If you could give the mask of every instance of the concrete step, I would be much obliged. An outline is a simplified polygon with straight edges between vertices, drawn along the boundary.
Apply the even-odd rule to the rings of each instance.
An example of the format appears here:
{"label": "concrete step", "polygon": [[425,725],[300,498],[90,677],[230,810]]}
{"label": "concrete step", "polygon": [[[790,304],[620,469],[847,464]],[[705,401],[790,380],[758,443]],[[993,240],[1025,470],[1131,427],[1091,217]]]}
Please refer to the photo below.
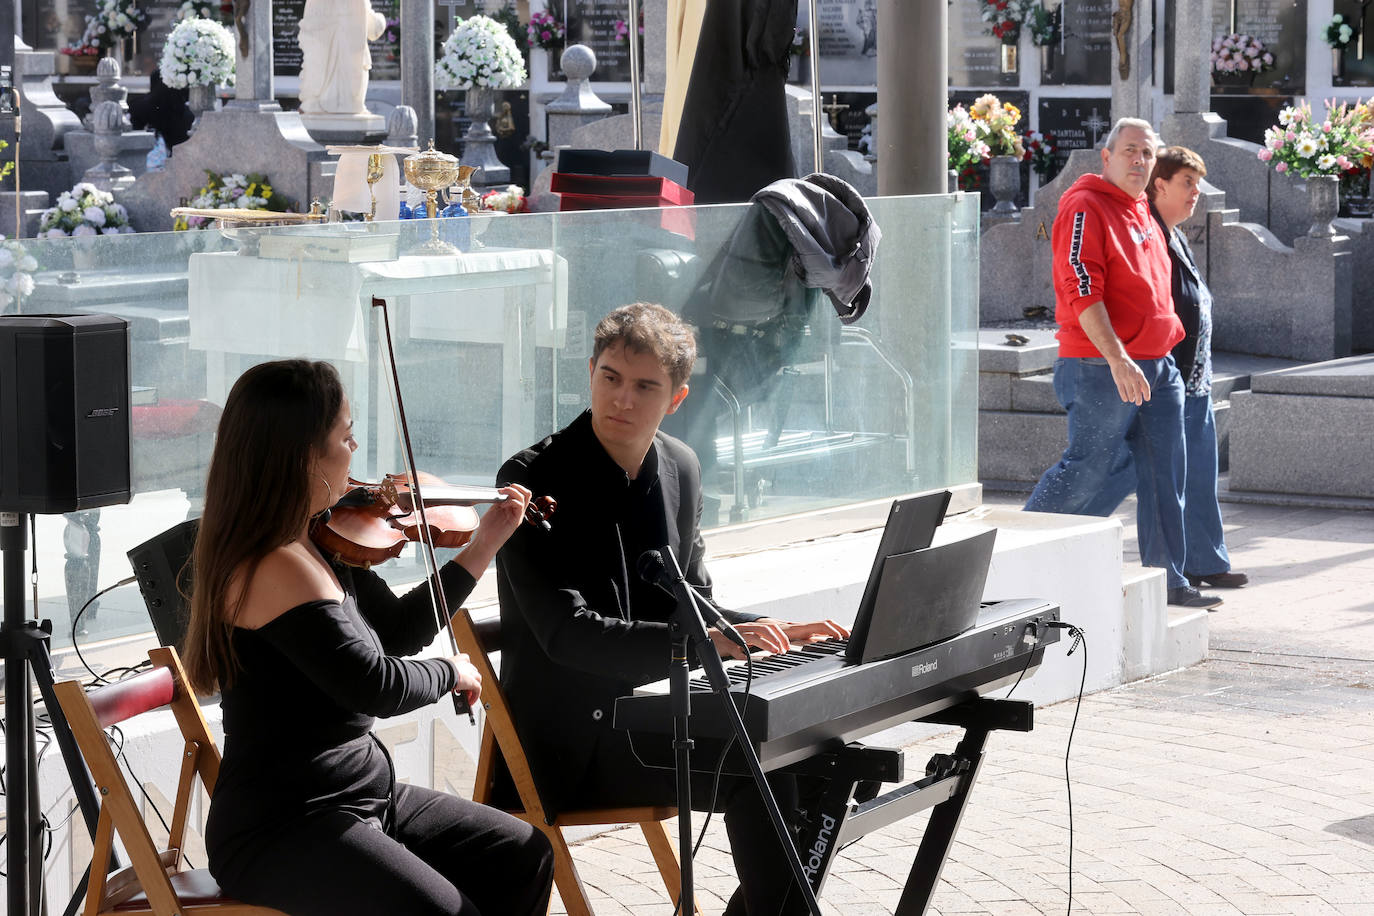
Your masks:
{"label": "concrete step", "polygon": [[1123,680],[1129,681],[1200,662],[1208,656],[1208,612],[1168,606],[1164,570],[1125,563],[1122,569],[1122,595],[1125,626]]}

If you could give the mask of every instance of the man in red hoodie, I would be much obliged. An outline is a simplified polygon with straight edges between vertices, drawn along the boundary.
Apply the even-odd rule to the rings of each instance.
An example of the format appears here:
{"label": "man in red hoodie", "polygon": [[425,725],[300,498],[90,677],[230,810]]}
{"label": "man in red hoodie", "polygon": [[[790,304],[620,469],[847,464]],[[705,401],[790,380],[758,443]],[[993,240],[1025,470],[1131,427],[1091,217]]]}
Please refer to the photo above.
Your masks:
{"label": "man in red hoodie", "polygon": [[1170,351],[1185,335],[1171,300],[1171,269],[1167,238],[1151,216],[1145,191],[1160,141],[1148,121],[1123,118],[1114,125],[1102,150],[1102,175],[1082,175],[1061,198],[1052,234],[1053,268],[1059,347],[1054,373],[1055,394],[1068,413],[1069,445],[1058,462],[1044,473],[1025,506],[1026,510],[1107,516],[1120,504],[1115,489],[1105,486],[1118,461],[1123,441],[1129,445],[1138,477],[1149,481],[1139,492],[1154,494],[1138,505],[1137,526],[1141,558],[1144,565],[1165,568],[1169,604],[1208,609],[1221,603],[1221,599],[1199,593],[1184,576],[1185,545],[1183,526],[1185,459],[1183,432],[1184,388]]}

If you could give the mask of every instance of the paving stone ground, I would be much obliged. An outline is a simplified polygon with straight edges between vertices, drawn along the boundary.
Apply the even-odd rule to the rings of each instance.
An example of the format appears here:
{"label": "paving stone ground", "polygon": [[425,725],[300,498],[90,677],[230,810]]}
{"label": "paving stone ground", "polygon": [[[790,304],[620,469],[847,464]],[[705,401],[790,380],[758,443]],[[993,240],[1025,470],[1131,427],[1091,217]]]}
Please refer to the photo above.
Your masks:
{"label": "paving stone ground", "polygon": [[[933,914],[1199,914],[1333,914],[1374,916],[1374,512],[1225,504],[1233,568],[1251,574],[1251,586],[1231,593],[1212,619],[1211,657],[1201,665],[1089,696],[1037,710],[1035,730],[1027,734],[997,733],[932,903]],[[925,823],[921,816],[869,835],[843,850],[820,899],[825,913],[859,916],[893,912]],[[578,842],[575,852],[599,914],[671,914],[672,910],[648,852],[634,830],[621,829]],[[720,913],[736,883],[722,826],[713,823],[696,864],[698,903],[707,915]],[[908,772],[920,772],[931,753],[952,749],[953,733],[906,747]],[[1128,503],[1120,514],[1133,550],[1133,506]],[[1065,754],[1076,711],[1077,721],[1065,775]],[[1072,870],[1070,863],[1070,786],[1072,793]]]}

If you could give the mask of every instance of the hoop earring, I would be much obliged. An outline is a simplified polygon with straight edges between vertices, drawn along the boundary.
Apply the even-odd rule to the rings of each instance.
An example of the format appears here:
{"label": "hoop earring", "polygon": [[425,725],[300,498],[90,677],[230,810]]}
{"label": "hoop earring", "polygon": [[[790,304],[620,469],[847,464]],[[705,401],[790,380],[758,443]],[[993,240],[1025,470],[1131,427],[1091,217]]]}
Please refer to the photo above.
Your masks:
{"label": "hoop earring", "polygon": [[334,501],[332,497],[332,488],[323,474],[319,474],[327,489],[328,506],[314,517],[316,524],[327,524],[331,517]]}

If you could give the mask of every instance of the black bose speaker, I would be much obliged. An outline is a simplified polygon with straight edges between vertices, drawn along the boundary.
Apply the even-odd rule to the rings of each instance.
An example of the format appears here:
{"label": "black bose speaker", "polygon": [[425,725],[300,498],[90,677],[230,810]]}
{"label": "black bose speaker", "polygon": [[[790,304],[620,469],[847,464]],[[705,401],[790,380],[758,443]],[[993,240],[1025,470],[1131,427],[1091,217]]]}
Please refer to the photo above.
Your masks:
{"label": "black bose speaker", "polygon": [[181,648],[189,618],[189,602],[186,596],[190,595],[191,569],[189,561],[193,551],[199,521],[197,517],[179,524],[128,551],[128,556],[145,602],[160,645]]}
{"label": "black bose speaker", "polygon": [[112,315],[36,315],[0,317],[0,510],[53,514],[126,503],[131,499],[130,446],[131,432],[128,322]]}

